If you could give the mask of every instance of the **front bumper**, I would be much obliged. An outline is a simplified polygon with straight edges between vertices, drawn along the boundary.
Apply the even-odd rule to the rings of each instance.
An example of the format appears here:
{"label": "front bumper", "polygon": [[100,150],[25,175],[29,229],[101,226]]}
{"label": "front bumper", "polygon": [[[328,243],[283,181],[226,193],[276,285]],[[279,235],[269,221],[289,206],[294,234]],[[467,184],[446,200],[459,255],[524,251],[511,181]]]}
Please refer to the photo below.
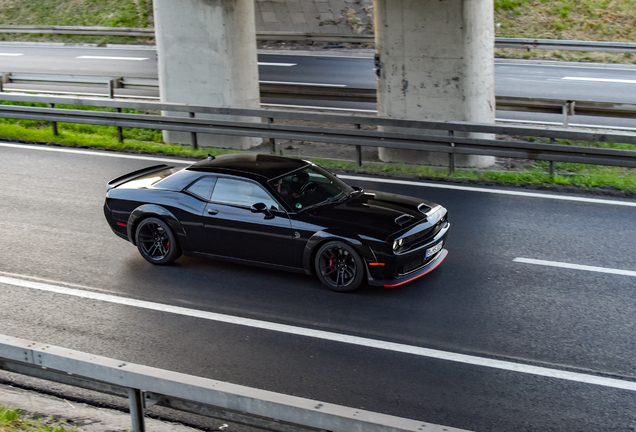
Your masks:
{"label": "front bumper", "polygon": [[440,265],[446,257],[448,253],[447,249],[442,249],[436,256],[424,266],[416,271],[397,279],[389,280],[374,280],[369,277],[368,283],[373,286],[396,287],[405,284],[425,275],[426,274],[432,271]]}
{"label": "front bumper", "polygon": [[394,287],[404,284],[420,277],[434,270],[446,257],[448,253],[447,249],[442,249],[432,257],[426,259],[424,255],[427,249],[446,241],[448,232],[450,227],[450,223],[446,222],[445,226],[431,239],[419,247],[411,251],[401,254],[396,255],[380,254],[376,253],[377,263],[367,262],[368,276],[368,284],[374,286]]}

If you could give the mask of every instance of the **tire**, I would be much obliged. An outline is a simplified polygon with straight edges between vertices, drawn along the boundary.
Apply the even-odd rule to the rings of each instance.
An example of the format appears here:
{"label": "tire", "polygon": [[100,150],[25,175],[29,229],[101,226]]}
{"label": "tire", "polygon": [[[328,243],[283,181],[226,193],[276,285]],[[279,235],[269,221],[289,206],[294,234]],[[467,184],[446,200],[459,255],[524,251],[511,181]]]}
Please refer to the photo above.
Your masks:
{"label": "tire", "polygon": [[171,263],[181,256],[181,250],[175,236],[167,223],[160,219],[154,217],[150,217],[141,221],[137,227],[135,237],[137,246],[140,253],[144,259],[153,264],[160,265],[165,265]]}
{"label": "tire", "polygon": [[358,288],[362,283],[364,276],[364,268],[362,260],[353,247],[346,243],[341,241],[329,241],[322,245],[317,251],[314,262],[314,266],[316,274],[321,282],[333,291],[342,292],[349,292]]}

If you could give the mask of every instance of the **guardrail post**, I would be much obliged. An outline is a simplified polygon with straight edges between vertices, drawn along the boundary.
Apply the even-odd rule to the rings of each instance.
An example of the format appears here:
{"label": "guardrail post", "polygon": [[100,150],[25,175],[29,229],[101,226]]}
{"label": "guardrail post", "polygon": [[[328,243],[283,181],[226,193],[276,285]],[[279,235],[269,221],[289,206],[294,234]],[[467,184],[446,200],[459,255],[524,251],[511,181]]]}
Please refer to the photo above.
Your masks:
{"label": "guardrail post", "polygon": [[9,83],[10,81],[10,73],[3,73],[1,74],[0,75],[0,92],[3,92],[3,84],[5,83]]}
{"label": "guardrail post", "polygon": [[[549,175],[552,177],[556,176],[555,175],[555,163],[554,161],[550,161],[549,166]],[[555,144],[556,142],[557,141],[553,138],[550,138],[550,144]]]}
{"label": "guardrail post", "polygon": [[[58,127],[57,122],[53,121],[52,123],[51,121],[52,127],[53,134],[56,136],[59,135],[58,131]],[[54,108],[55,106],[55,104],[53,103],[51,103],[49,104],[50,108]]]}
{"label": "guardrail post", "polygon": [[[276,154],[276,143],[274,138],[269,138],[271,149],[271,154]],[[268,118],[268,124],[270,124],[270,125],[274,123],[274,118],[270,118],[272,117]]]}
{"label": "guardrail post", "polygon": [[[450,142],[451,151],[449,153],[449,174],[454,174],[455,170],[455,155],[454,150],[455,144],[454,142]],[[454,132],[453,130],[449,130],[448,135],[450,138],[454,137]]]}
{"label": "guardrail post", "polygon": [[[197,132],[191,132],[191,141],[193,149],[193,150],[197,150],[198,148]],[[189,115],[190,118],[195,118],[195,112],[190,112]]]}
{"label": "guardrail post", "polygon": [[129,397],[129,403],[130,411],[132,422],[132,428],[133,432],[145,432],[144,413],[143,399],[141,390],[135,389],[128,389]]}
{"label": "guardrail post", "polygon": [[565,127],[569,127],[569,117],[573,115],[574,115],[575,101],[568,101],[566,102],[565,102],[562,108],[563,116],[564,116],[564,120],[563,122]]}
{"label": "guardrail post", "polygon": [[[361,145],[356,145],[356,165],[359,167],[363,166],[362,165],[362,154]],[[356,124],[355,126],[356,130],[360,130],[361,128],[361,124]]]}
{"label": "guardrail post", "polygon": [[108,97],[111,99],[115,98],[114,97],[114,89],[116,88],[120,88],[122,87],[121,82],[122,82],[122,78],[113,78],[108,81]]}
{"label": "guardrail post", "polygon": [[114,79],[112,79],[108,81],[108,97],[111,99],[115,98],[114,97],[114,90],[115,86]]}
{"label": "guardrail post", "polygon": [[[123,128],[119,126],[117,128],[117,138],[120,143],[123,143],[124,139],[123,134]],[[116,111],[117,113],[121,113],[122,111],[122,109],[118,107],[117,106]]]}

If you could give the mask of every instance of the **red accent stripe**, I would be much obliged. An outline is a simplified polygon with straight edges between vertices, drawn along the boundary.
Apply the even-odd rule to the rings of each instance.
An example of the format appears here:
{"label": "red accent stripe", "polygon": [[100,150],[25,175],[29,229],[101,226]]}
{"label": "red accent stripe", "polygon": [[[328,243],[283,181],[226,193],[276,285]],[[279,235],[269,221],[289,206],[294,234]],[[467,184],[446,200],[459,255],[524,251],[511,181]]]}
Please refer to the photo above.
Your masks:
{"label": "red accent stripe", "polygon": [[412,278],[393,285],[386,285],[385,283],[384,287],[396,287],[405,284],[421,277],[427,274],[435,269],[443,262],[446,257],[446,255],[436,266],[423,273],[422,274]]}
{"label": "red accent stripe", "polygon": [[127,224],[119,222],[117,222],[117,225],[125,227],[127,227]]}

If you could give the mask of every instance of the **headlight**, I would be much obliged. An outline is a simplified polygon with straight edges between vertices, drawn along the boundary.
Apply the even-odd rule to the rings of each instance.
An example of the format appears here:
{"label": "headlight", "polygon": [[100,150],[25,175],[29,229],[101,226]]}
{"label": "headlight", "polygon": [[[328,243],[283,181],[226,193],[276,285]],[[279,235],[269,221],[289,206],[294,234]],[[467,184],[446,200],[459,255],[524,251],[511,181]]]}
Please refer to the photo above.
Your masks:
{"label": "headlight", "polygon": [[393,250],[395,251],[402,247],[404,243],[404,239],[402,238],[395,240],[393,244]]}

